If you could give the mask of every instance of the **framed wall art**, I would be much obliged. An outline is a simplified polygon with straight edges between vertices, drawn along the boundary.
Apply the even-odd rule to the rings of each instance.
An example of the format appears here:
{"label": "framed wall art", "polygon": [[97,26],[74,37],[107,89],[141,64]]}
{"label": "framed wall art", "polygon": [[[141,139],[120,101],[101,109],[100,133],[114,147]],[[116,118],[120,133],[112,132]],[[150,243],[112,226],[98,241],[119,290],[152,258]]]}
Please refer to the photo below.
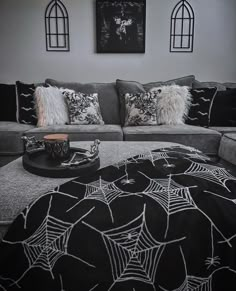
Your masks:
{"label": "framed wall art", "polygon": [[145,32],[146,10],[146,0],[96,0],[96,21],[97,43],[97,53],[145,53]]}

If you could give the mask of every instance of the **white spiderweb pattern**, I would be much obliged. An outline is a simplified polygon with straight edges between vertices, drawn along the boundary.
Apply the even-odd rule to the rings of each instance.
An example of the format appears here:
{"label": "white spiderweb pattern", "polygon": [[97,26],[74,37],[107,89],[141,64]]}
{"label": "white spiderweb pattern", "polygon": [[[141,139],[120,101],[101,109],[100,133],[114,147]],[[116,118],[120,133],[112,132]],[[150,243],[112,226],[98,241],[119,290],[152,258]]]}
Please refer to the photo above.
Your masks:
{"label": "white spiderweb pattern", "polygon": [[235,180],[236,182],[236,178],[234,177],[223,168],[211,165],[194,162],[192,162],[191,166],[182,174],[198,177],[217,184],[224,187],[226,189],[230,192],[231,191],[227,188],[226,183],[229,180]]}
{"label": "white spiderweb pattern", "polygon": [[137,280],[152,285],[154,290],[156,290],[154,284],[156,272],[159,260],[166,245],[172,243],[185,239],[185,237],[171,241],[165,242],[158,242],[151,234],[148,229],[145,219],[145,213],[146,205],[144,205],[144,210],[137,218],[122,226],[109,230],[103,232],[84,222],[81,222],[90,228],[101,234],[107,249],[112,269],[113,282],[108,291],[118,282],[121,282],[129,280]]}
{"label": "white spiderweb pattern", "polygon": [[[107,291],[111,291],[116,288],[115,284],[131,280],[136,280],[148,284],[155,290],[158,283],[158,278],[159,262],[161,258],[167,244],[178,242],[184,239],[184,238],[166,242],[159,242],[153,237],[148,228],[145,217],[146,207],[144,203],[143,212],[136,218],[124,225],[111,229],[105,231],[101,231],[90,224],[83,221],[82,223],[94,231],[100,234],[106,248],[110,263],[113,279],[112,284]],[[124,177],[122,177],[112,182],[108,182],[101,179],[89,184],[83,184],[85,187],[84,197],[80,202],[85,199],[94,199],[102,202],[110,208],[110,203],[122,195],[146,195],[156,201],[164,210],[168,219],[171,214],[188,209],[198,209],[208,219],[211,224],[211,232],[212,250],[211,257],[207,257],[205,263],[210,270],[217,268],[220,264],[218,258],[214,253],[214,244],[213,229],[215,226],[211,219],[202,211],[195,204],[190,192],[194,186],[186,187],[175,182],[172,178],[174,175],[170,174],[167,179],[159,179],[151,178],[141,172],[140,173],[148,179],[149,184],[143,192],[135,193],[124,192],[116,186],[115,182]],[[26,274],[31,269],[37,267],[42,269],[50,273],[52,278],[56,277],[56,273],[53,269],[57,261],[64,255],[70,256],[94,268],[94,266],[83,260],[67,253],[67,248],[69,239],[74,225],[80,221],[91,212],[94,208],[90,209],[86,214],[73,224],[58,219],[50,215],[51,202],[51,197],[47,214],[44,220],[37,230],[28,238],[24,241],[18,242],[5,242],[10,244],[21,243],[28,261],[29,267],[17,281],[7,278],[20,288],[19,282]],[[171,291],[212,291],[212,286],[213,274],[222,269],[230,270],[236,274],[236,270],[231,270],[227,265],[217,269],[209,275],[198,275],[194,276],[188,272],[182,248],[180,248],[185,268],[185,275],[176,285],[177,289],[171,289]],[[236,238],[234,235],[227,239],[222,235],[224,240],[216,242],[221,244],[226,243],[230,245],[230,241]],[[230,199],[209,191],[204,191],[228,201],[235,204],[235,200]],[[79,197],[60,192],[58,187],[55,193],[65,195],[75,200]],[[169,282],[165,282],[165,288],[159,285],[157,290],[170,291],[167,287]],[[219,185],[226,187],[226,183],[229,179],[224,180],[219,180]],[[27,211],[22,214],[26,224],[27,215],[30,209],[27,208]],[[122,191],[122,194],[106,195],[110,192]],[[95,284],[89,291],[95,290],[99,284]],[[64,290],[61,275],[61,290]],[[127,177],[127,163],[124,163]],[[0,283],[0,290],[6,290]],[[43,238],[46,234],[50,234],[47,238]],[[56,232],[59,227],[58,236],[56,236]],[[183,175],[187,173],[175,174],[178,175]],[[215,229],[221,234],[217,228]],[[135,287],[131,290],[135,291]]]}
{"label": "white spiderweb pattern", "polygon": [[170,174],[168,179],[153,179],[141,172],[138,172],[150,180],[149,181],[149,185],[147,187],[142,193],[147,196],[153,199],[163,208],[167,215],[167,225],[165,235],[166,238],[169,227],[169,216],[175,213],[182,211],[193,209],[198,209],[190,193],[190,189],[197,186],[186,187],[181,185],[177,183],[172,179],[172,175]]}
{"label": "white spiderweb pattern", "polygon": [[150,160],[154,167],[155,165],[155,163],[156,161],[164,159],[166,161],[167,165],[170,165],[168,161],[168,159],[173,158],[171,157],[165,152],[152,152],[151,151],[141,154],[140,153],[136,159],[137,160]]}
{"label": "white spiderweb pattern", "polygon": [[[160,205],[165,211],[167,215],[167,224],[165,236],[166,238],[169,227],[169,223],[170,215],[182,211],[188,210],[195,209],[203,214],[208,220],[211,224],[228,244],[230,246],[231,246],[230,242],[226,238],[224,235],[218,228],[209,216],[197,206],[192,197],[190,191],[191,188],[195,188],[196,186],[185,187],[175,182],[172,178],[173,175],[169,174],[169,179],[154,179],[150,178],[142,172],[138,172],[150,180],[149,184],[145,190],[142,193],[153,199],[160,204]],[[178,173],[174,175],[179,175]]]}
{"label": "white spiderweb pattern", "polygon": [[114,164],[113,166],[119,169],[120,168],[123,166],[126,166],[126,168],[128,164],[137,164],[138,162],[137,160],[133,158],[128,158],[130,159],[124,159],[120,161],[119,162]]}
{"label": "white spiderweb pattern", "polygon": [[149,184],[145,190],[142,193],[150,197],[159,203],[168,215],[174,214],[174,213],[188,209],[195,209],[196,207],[195,203],[192,198],[189,189],[197,187],[195,186],[191,186],[189,187],[183,186],[177,183],[172,179],[172,175],[170,174],[168,179],[153,179],[144,174],[145,173],[139,172],[145,177],[150,180]]}
{"label": "white spiderweb pattern", "polygon": [[199,150],[190,146],[180,145],[182,146],[173,146],[172,148],[176,149],[174,148],[184,149],[191,152],[196,152],[201,154],[202,152]]}
{"label": "white spiderweb pattern", "polygon": [[100,178],[100,179],[87,185],[86,186],[86,190],[85,197],[89,199],[95,199],[100,201],[106,204],[110,204],[111,202],[125,192],[121,191],[115,184],[115,181],[111,182],[108,182],[104,180]]}
{"label": "white spiderweb pattern", "polygon": [[56,263],[62,256],[66,255],[75,259],[91,267],[95,267],[94,266],[80,258],[68,253],[67,247],[70,236],[72,230],[75,225],[89,214],[94,208],[90,209],[86,214],[79,218],[76,222],[72,223],[65,222],[50,215],[50,211],[52,200],[52,195],[50,198],[47,214],[41,224],[38,228],[30,237],[23,241],[14,242],[3,240],[4,243],[11,244],[15,244],[19,243],[23,245],[25,256],[27,257],[29,265],[28,269],[24,272],[18,280],[14,281],[13,285],[18,283],[26,274],[30,270],[37,267],[49,272],[54,280],[53,268]]}
{"label": "white spiderweb pattern", "polygon": [[[203,278],[191,276],[186,276],[185,280],[184,281],[179,288],[172,290],[173,291],[210,291],[212,290],[211,285],[212,278],[211,277],[207,278]],[[168,291],[167,289],[160,287],[162,291]]]}
{"label": "white spiderweb pattern", "polygon": [[[160,155],[160,157],[163,156],[164,159],[170,158],[172,159],[176,159],[177,157],[167,155],[170,154],[181,154],[181,156],[186,156],[185,160],[186,159],[192,161],[191,159],[196,159],[200,160],[204,162],[212,160],[207,156],[202,153],[202,152],[195,149],[191,147],[186,147],[182,146],[180,147],[174,146],[172,147],[171,147],[160,149],[161,152],[151,152],[152,155]],[[181,151],[178,151],[178,149],[183,150],[183,149],[188,151],[191,153],[185,153]],[[159,154],[163,154],[161,155]]]}
{"label": "white spiderweb pattern", "polygon": [[[85,186],[86,188],[84,196],[84,199],[92,199],[97,200],[107,205],[107,206],[109,210],[112,221],[113,222],[114,220],[111,208],[110,209],[110,204],[117,198],[123,194],[128,195],[130,194],[128,193],[123,191],[115,185],[115,182],[124,178],[126,176],[123,176],[112,182],[108,182],[104,180],[100,177],[99,180],[97,180],[88,184],[80,183],[82,182],[72,181],[74,183],[80,184]],[[81,200],[67,210],[67,212],[71,210],[79,204],[80,204],[82,200]]]}
{"label": "white spiderweb pattern", "polygon": [[[158,149],[163,152],[169,152],[172,153],[170,152],[184,153],[180,150],[185,150],[189,152],[193,152],[201,154],[203,153],[199,150],[190,146],[180,145],[182,146],[171,146],[163,148]],[[181,151],[178,151],[179,150]]]}
{"label": "white spiderweb pattern", "polygon": [[197,159],[203,161],[203,162],[210,161],[210,158],[206,156],[201,155],[197,153],[193,153],[189,154],[186,154],[189,159],[193,158],[191,159]]}

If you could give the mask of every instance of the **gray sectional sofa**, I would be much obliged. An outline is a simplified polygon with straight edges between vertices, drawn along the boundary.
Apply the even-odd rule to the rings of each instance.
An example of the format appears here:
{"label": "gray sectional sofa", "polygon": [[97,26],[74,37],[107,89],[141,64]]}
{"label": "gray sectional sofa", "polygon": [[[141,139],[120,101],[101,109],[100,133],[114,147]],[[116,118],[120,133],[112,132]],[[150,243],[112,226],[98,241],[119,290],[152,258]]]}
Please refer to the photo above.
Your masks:
{"label": "gray sectional sofa", "polygon": [[[223,126],[204,128],[204,127],[188,125],[168,125],[146,126],[123,126],[122,118],[121,105],[119,97],[119,91],[115,83],[92,83],[86,84],[67,82],[67,83],[46,79],[45,83],[55,86],[68,88],[85,93],[97,92],[99,97],[99,102],[103,118],[105,125],[60,125],[44,127],[38,127],[31,125],[21,124],[16,122],[0,121],[0,166],[1,166],[23,154],[24,150],[23,143],[21,139],[22,135],[33,136],[40,140],[44,135],[51,133],[68,133],[70,141],[89,141],[97,138],[103,141],[166,141],[179,143],[195,147],[201,150],[205,153],[217,156],[222,136],[226,133],[236,132],[236,127],[223,127]],[[154,86],[175,83],[179,85],[185,85],[196,88],[211,86],[217,86],[222,90],[226,90],[226,87],[236,88],[236,83],[229,83],[221,84],[213,82],[209,83],[196,81],[193,75],[164,82],[155,82],[142,85],[147,90]]]}

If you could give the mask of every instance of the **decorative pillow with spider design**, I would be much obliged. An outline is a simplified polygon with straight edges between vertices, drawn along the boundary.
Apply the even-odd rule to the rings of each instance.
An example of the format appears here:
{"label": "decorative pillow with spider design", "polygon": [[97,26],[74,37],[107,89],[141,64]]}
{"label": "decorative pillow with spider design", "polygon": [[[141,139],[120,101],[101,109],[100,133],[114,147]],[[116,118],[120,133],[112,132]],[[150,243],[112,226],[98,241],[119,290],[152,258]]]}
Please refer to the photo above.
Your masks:
{"label": "decorative pillow with spider design", "polygon": [[86,94],[78,92],[74,93],[76,92],[63,91],[63,95],[65,96],[68,106],[69,114],[70,124],[84,125],[93,124],[98,124],[103,125],[104,123],[101,113],[98,99],[98,95],[97,93],[91,94]]}
{"label": "decorative pillow with spider design", "polygon": [[157,99],[157,94],[159,93],[140,93],[134,94],[126,93],[125,96],[125,105],[126,111],[125,122],[125,126],[153,125],[157,125],[156,105]]}

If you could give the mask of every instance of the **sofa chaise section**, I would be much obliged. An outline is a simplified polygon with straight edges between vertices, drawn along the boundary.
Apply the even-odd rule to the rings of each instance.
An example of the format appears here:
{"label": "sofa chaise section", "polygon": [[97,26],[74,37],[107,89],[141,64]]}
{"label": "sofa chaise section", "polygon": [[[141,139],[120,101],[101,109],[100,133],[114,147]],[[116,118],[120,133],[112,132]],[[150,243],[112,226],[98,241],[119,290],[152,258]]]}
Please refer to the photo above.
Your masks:
{"label": "sofa chaise section", "polygon": [[222,137],[219,149],[219,157],[224,160],[236,166],[236,133],[227,133]]}
{"label": "sofa chaise section", "polygon": [[221,133],[211,129],[183,124],[184,125],[171,125],[149,126],[139,126],[131,127],[131,126],[123,128],[124,136],[124,140],[129,141],[162,141],[179,143],[185,145],[194,147],[202,151],[207,154],[213,155],[217,155],[220,142],[221,138]]}
{"label": "sofa chaise section", "polygon": [[208,128],[219,132],[223,135],[229,133],[236,133],[236,127],[232,126],[232,127],[227,126],[229,127],[225,126],[211,126]]}

